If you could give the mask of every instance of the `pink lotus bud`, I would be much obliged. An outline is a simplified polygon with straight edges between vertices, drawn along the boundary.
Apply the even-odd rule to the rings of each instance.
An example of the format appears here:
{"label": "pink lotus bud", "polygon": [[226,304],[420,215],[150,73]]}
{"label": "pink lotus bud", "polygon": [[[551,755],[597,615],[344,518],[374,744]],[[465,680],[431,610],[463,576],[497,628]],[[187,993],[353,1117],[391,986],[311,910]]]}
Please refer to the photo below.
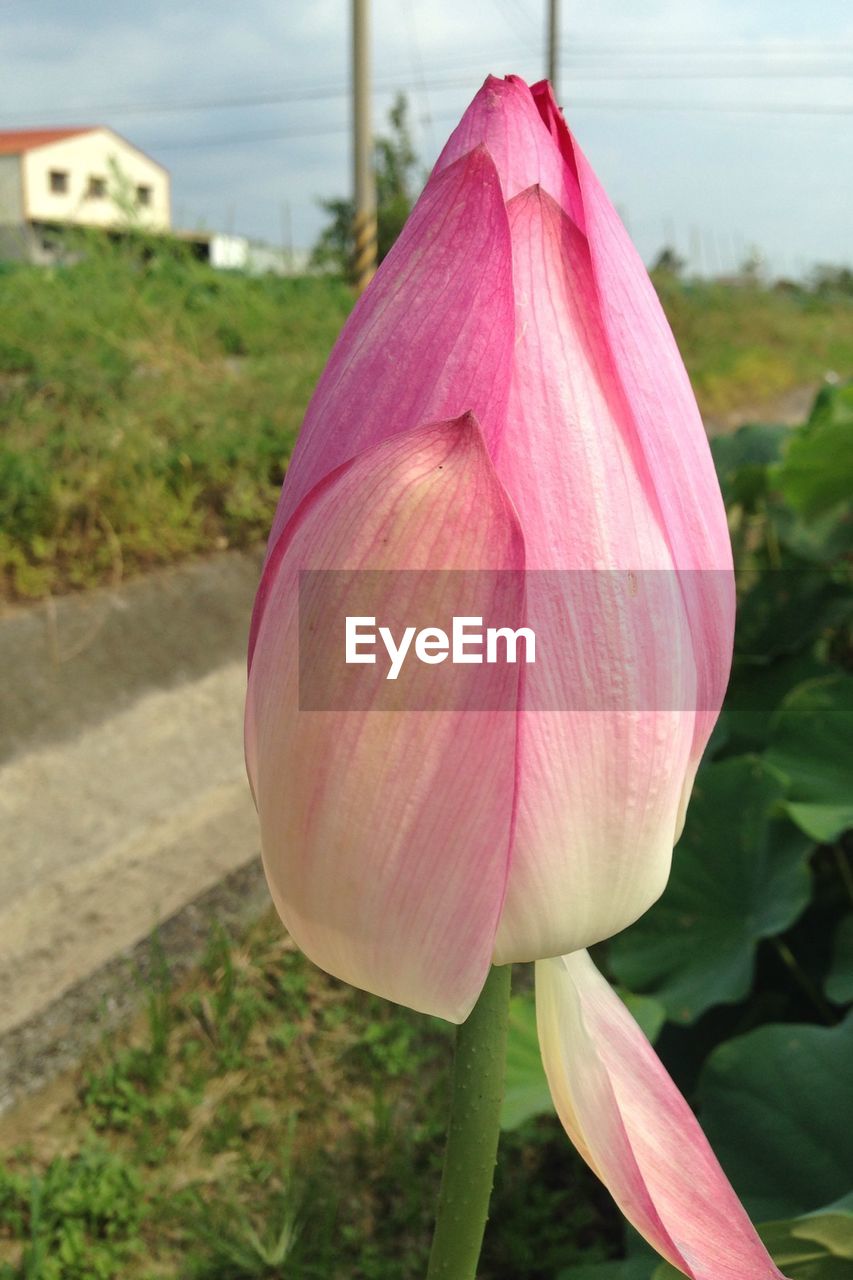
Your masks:
{"label": "pink lotus bud", "polygon": [[[696,1280],[778,1277],[682,1099],[638,1030],[626,1027],[619,1002],[580,951],[631,924],[663,891],[697,765],[721,705],[731,658],[735,590],[725,513],[702,424],[678,351],[643,265],[545,86],[510,79],[488,79],[450,139],[405,228],[343,330],[312,400],[283,487],[253,616],[246,721],[246,759],[260,820],[264,864],[278,911],[297,943],[321,968],[367,990],[459,1023],[473,1007],[491,964],[564,957],[540,966],[540,1019],[545,1064],[563,1123],[630,1218],[663,1254]],[[419,680],[390,688],[369,672],[359,701],[349,701],[348,673],[330,661],[330,617],[357,615],[359,574],[372,583],[371,614],[389,619],[388,634],[405,634],[408,612],[483,616],[498,599],[506,626],[560,638],[544,662],[455,669],[446,703],[413,703]],[[687,1189],[693,1157],[704,1180]],[[680,1143],[688,1154],[682,1180],[676,1167]],[[631,1072],[646,1083],[633,1097]],[[411,593],[410,574],[426,584]]]}
{"label": "pink lotus bud", "polygon": [[[608,937],[635,920],[662,892],[695,769],[720,705],[730,665],[734,586],[725,514],[702,424],[680,358],[646,272],[546,88],[488,79],[447,145],[402,234],[347,323],[311,402],[283,487],[253,618],[247,715],[247,761],[261,823],[264,862],[277,905],[296,941],[320,967],[369,990],[457,1022],[467,1017],[491,964],[563,955]],[[481,668],[477,711],[461,718],[444,705],[429,711],[329,698],[326,711],[300,705],[297,632],[299,571],[345,570],[517,571],[525,601],[516,620],[559,640],[521,673],[507,701],[505,669]],[[327,637],[322,626],[302,646],[303,669]],[[400,614],[392,573],[382,609]],[[460,614],[478,612],[462,597]]]}

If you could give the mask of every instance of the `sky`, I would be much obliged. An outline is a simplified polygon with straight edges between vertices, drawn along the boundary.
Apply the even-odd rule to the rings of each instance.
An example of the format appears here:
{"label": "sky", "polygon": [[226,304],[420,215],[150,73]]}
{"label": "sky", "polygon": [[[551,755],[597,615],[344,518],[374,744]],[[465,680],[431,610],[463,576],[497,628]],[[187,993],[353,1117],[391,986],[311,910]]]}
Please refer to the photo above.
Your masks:
{"label": "sky", "polygon": [[[853,5],[844,0],[560,0],[558,95],[570,124],[648,262],[668,242],[702,274],[731,270],[756,248],[774,275],[804,275],[815,263],[853,264]],[[270,242],[308,248],[324,223],[318,199],[349,193],[349,0],[109,0],[0,0],[0,128],[106,123],[166,165],[172,174],[174,223],[179,227],[232,231]],[[409,97],[416,147],[426,171],[486,74],[517,73],[532,81],[544,75],[545,0],[371,0],[374,126],[380,132],[395,91]]]}

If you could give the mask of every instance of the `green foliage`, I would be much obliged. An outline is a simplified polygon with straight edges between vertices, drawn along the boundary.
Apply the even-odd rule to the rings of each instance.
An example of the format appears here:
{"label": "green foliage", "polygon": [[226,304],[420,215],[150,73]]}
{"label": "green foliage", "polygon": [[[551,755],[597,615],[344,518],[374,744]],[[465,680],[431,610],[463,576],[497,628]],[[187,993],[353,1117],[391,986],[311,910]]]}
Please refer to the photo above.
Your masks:
{"label": "green foliage", "polygon": [[792,1220],[766,1224],[762,1229],[762,1238],[777,1263],[789,1280],[853,1280],[853,1214],[846,1207],[835,1210],[830,1209]]}
{"label": "green foliage", "polygon": [[[803,429],[748,427],[714,444],[741,573],[738,635],[730,694],[697,786],[667,892],[651,912],[596,957],[630,989],[622,995],[699,1111],[728,1171],[754,1211],[775,1219],[764,1231],[781,1267],[794,1280],[850,1280],[849,1208],[823,1206],[850,1191],[850,1016],[844,1007],[853,997],[853,875],[850,840],[851,522],[836,476],[845,470],[852,411],[849,390],[829,387]],[[441,1155],[449,1029],[327,980],[291,949],[276,923],[265,923],[240,946],[219,930],[186,989],[176,990],[163,973],[153,982],[145,1023],[86,1063],[59,1155],[10,1154],[0,1173],[0,1276],[7,1280],[72,1280],[179,1275],[204,1280],[288,1274],[358,1280],[403,1280],[423,1274]],[[265,532],[302,406],[350,300],[334,281],[255,281],[215,275],[180,255],[154,257],[143,251],[94,253],[54,272],[1,272],[0,392],[6,421],[0,449],[0,498],[7,580],[19,595],[77,585],[226,541],[239,545]],[[640,1252],[620,1260],[617,1215],[569,1147],[550,1112],[529,997],[514,999],[504,1132],[482,1280],[642,1280],[669,1273]],[[688,358],[744,384],[736,334],[750,290],[731,296],[673,283],[665,298],[688,332],[701,306],[709,324],[686,343]],[[827,299],[766,301],[781,340],[796,320],[826,329]],[[293,1169],[281,1168],[296,1114]]]}
{"label": "green foliage", "polygon": [[[192,1098],[184,1089],[165,1091],[162,1087],[168,1072],[170,1039],[173,1023],[170,974],[161,955],[157,953],[147,1001],[145,1042],[121,1047],[97,1068],[86,1070],[80,1099],[88,1111],[95,1131],[139,1131],[142,1140],[140,1152],[153,1132],[152,1126],[162,1122],[173,1128],[183,1124]],[[145,1150],[146,1157],[153,1161],[162,1156],[162,1147],[155,1144]]]}
{"label": "green foliage", "polygon": [[[298,1238],[298,1227],[293,1206],[285,1201],[277,1213],[274,1205],[265,1204],[264,1221],[256,1224],[245,1208],[238,1203],[216,1205],[214,1211],[202,1204],[194,1225],[196,1238],[206,1249],[206,1255],[195,1263],[194,1273],[204,1280],[275,1280],[283,1274],[283,1268],[292,1266]],[[309,1261],[300,1261],[300,1275],[319,1277],[320,1273]]]}
{"label": "green foliage", "polygon": [[[400,233],[413,205],[417,157],[413,147],[408,117],[408,103],[404,95],[398,94],[389,110],[389,134],[376,137],[374,147],[374,163],[377,209],[377,255],[379,263],[383,260]],[[331,219],[320,235],[312,253],[312,261],[318,268],[335,271],[346,278],[351,279],[354,253],[353,229],[355,206],[351,199],[337,198],[319,201],[321,206]]]}
{"label": "green foliage", "polygon": [[[853,874],[850,833],[853,822],[853,655],[850,526],[849,480],[836,484],[852,456],[853,400],[847,387],[824,389],[808,422],[796,430],[755,425],[714,441],[713,450],[729,512],[739,576],[738,622],[732,678],[724,713],[697,779],[668,886],[660,901],[630,929],[598,950],[597,961],[631,991],[652,999],[667,1018],[657,1043],[662,1059],[695,1106],[728,1175],[761,1227],[777,1264],[791,1280],[853,1280],[853,1220],[849,1203],[832,1205],[853,1191],[853,1156],[847,1119],[853,1112],[853,1013],[845,1009],[853,997]],[[520,1004],[513,1011],[505,1121],[509,1126],[551,1109],[536,1047],[534,1009]],[[627,1257],[565,1268],[560,1280],[675,1280],[677,1271],[631,1250]]]}
{"label": "green foliage", "polygon": [[[687,1089],[699,1077],[699,1114],[724,1167],[755,1217],[780,1219],[766,1236],[785,1275],[831,1280],[849,1264],[811,1233],[802,1216],[853,1189],[853,1153],[841,1118],[853,1110],[849,1068],[853,1015],[835,1025],[853,995],[853,873],[850,866],[853,651],[849,540],[850,510],[834,481],[849,460],[853,410],[849,388],[825,388],[808,422],[794,431],[750,426],[714,444],[740,571],[735,661],[721,726],[699,775],[668,888],[658,905],[606,949],[613,972],[634,989],[647,992],[666,1004],[670,1024],[660,1039],[664,1061]],[[655,1278],[676,1274],[661,1266]]]}
{"label": "green foliage", "polygon": [[829,371],[839,371],[848,377],[853,368],[853,299],[839,292],[816,294],[803,287],[783,292],[743,281],[733,286],[721,281],[679,281],[675,275],[664,273],[655,277],[654,283],[672,327],[702,409],[707,416],[724,420],[731,410],[754,406],[757,419],[762,408],[792,389],[818,383]]}
{"label": "green foliage", "polygon": [[853,823],[853,677],[841,673],[799,684],[786,697],[776,713],[765,759],[786,778],[787,814],[814,840],[829,843],[839,838]]}
{"label": "green foliage", "polygon": [[813,843],[790,823],[773,817],[785,793],[784,784],[759,757],[739,756],[708,766],[698,778],[690,805],[689,818],[665,895],[638,922],[609,945],[612,972],[632,990],[652,990],[673,1021],[691,1023],[713,1005],[741,1000],[752,987],[755,951],[760,940],[783,932],[800,915],[811,897],[806,860]]}
{"label": "green foliage", "polygon": [[215,272],[179,248],[133,241],[119,246],[91,236],[66,265],[50,269],[17,266],[0,274],[0,417],[0,582],[6,594],[37,597],[56,590],[86,586],[215,547],[252,545],[266,537],[292,443],[326,356],[352,302],[344,285],[332,279],[251,278]]}
{"label": "green foliage", "polygon": [[[9,264],[0,271],[0,419],[0,594],[28,598],[108,582],[206,550],[257,545],[266,537],[288,457],[311,392],[353,299],[343,282],[328,276],[301,279],[253,278],[210,270],[181,247],[138,232],[118,245],[90,232],[69,239],[63,265],[48,269]],[[680,282],[670,275],[659,278],[659,289],[705,413],[722,413],[751,399],[760,404],[787,388],[819,380],[828,368],[853,368],[853,302],[847,295],[780,294],[758,288]],[[388,216],[379,219],[382,248],[391,243],[415,185],[404,116],[382,159]],[[853,531],[833,507],[807,521],[797,505],[785,506],[788,540],[806,560],[826,554],[829,533],[850,551]],[[761,453],[748,468],[731,455],[722,478],[736,506],[756,483],[765,486],[744,508],[753,514],[774,482]],[[787,436],[783,428],[755,428],[751,449],[780,449]],[[748,448],[743,434],[717,439],[717,455]]]}
{"label": "green foliage", "polygon": [[309,1258],[301,1257],[300,1241],[301,1203],[293,1182],[291,1159],[295,1124],[289,1122],[277,1177],[261,1188],[263,1197],[262,1213],[251,1211],[236,1196],[227,1194],[213,1202],[196,1193],[192,1195],[189,1216],[193,1238],[202,1249],[192,1254],[191,1265],[194,1274],[202,1280],[273,1280],[298,1266],[300,1275],[307,1277],[320,1275]]}
{"label": "green foliage", "polygon": [[853,295],[853,272],[849,267],[821,264],[814,270],[811,283],[814,291],[818,293]]}
{"label": "green foliage", "polygon": [[853,1152],[847,1120],[853,1113],[853,1012],[834,1027],[803,1024],[768,1025],[719,1045],[708,1058],[700,1084],[701,1114],[706,1132],[747,1208],[760,1220],[785,1217],[817,1209],[847,1195],[853,1188]]}
{"label": "green foliage", "polygon": [[[818,1212],[792,1219],[767,1223],[759,1227],[759,1233],[774,1260],[789,1280],[853,1280],[853,1212],[845,1202]],[[618,1261],[570,1268],[560,1273],[558,1280],[682,1280],[682,1272],[643,1253]]]}
{"label": "green foliage", "polygon": [[501,1127],[505,1130],[513,1130],[531,1118],[552,1111],[552,1102],[539,1051],[534,1000],[529,996],[513,996],[511,1000],[504,1098],[501,1116]]}
{"label": "green foliage", "polygon": [[531,1121],[516,1130],[502,1135],[487,1229],[478,1274],[484,1280],[550,1280],[569,1263],[606,1258],[618,1225],[613,1209],[571,1147],[556,1120]]}
{"label": "green foliage", "polygon": [[656,276],[670,276],[678,278],[682,277],[687,263],[672,246],[667,245],[659,253],[651,269],[651,275]]}
{"label": "green foliage", "polygon": [[[220,928],[212,932],[203,962],[184,987],[176,987],[162,971],[155,976],[149,1009],[126,1036],[106,1041],[84,1068],[78,1097],[50,1122],[51,1140],[79,1153],[53,1166],[52,1158],[11,1151],[0,1165],[0,1279],[30,1280],[32,1221],[45,1250],[57,1248],[56,1181],[75,1181],[77,1201],[62,1200],[66,1252],[84,1238],[93,1261],[88,1273],[73,1260],[44,1273],[48,1280],[147,1280],[172,1276],[187,1280],[278,1280],[285,1275],[320,1280],[418,1280],[425,1272],[443,1148],[453,1028],[340,984],[313,968],[292,946],[272,912],[237,943]],[[534,1120],[503,1135],[490,1226],[480,1273],[484,1280],[549,1280],[571,1262],[608,1256],[616,1217],[558,1126]],[[32,1185],[43,1208],[32,1209]],[[18,1249],[2,1272],[11,1243]]]}
{"label": "green foliage", "polygon": [[[574,1267],[561,1271],[558,1280],[649,1280],[651,1264],[646,1256],[636,1257]],[[673,1272],[673,1276],[677,1276],[681,1273]]]}
{"label": "green foliage", "polygon": [[0,1234],[10,1229],[27,1240],[18,1270],[7,1269],[4,1280],[110,1280],[123,1274],[123,1267],[139,1247],[138,1232],[142,1217],[140,1174],[130,1165],[102,1147],[88,1146],[72,1157],[56,1157],[41,1176],[21,1177],[0,1176]]}
{"label": "green foliage", "polygon": [[833,1003],[844,1004],[853,1001],[853,911],[841,920],[835,934],[832,964],[826,978],[824,989],[827,996]]}
{"label": "green foliage", "polygon": [[717,436],[712,443],[713,456],[724,500],[728,508],[737,505],[751,513],[755,511],[760,501],[766,497],[768,490],[768,465],[776,461],[789,434],[789,429],[781,425],[765,424],[747,424],[731,434]]}
{"label": "green foliage", "polygon": [[[853,386],[836,389],[826,388],[818,398],[807,426],[792,439],[781,463],[775,472],[774,478],[784,497],[796,511],[806,516],[817,516],[842,505],[846,506],[848,517],[853,496]],[[829,458],[833,460],[833,466],[826,465]]]}

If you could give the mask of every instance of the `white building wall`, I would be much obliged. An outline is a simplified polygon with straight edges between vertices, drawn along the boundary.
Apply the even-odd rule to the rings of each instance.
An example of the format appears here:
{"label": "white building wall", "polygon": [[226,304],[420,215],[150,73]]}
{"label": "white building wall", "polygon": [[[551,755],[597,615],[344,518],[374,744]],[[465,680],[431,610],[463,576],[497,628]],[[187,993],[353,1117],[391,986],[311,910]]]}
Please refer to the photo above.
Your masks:
{"label": "white building wall", "polygon": [[21,225],[23,221],[23,208],[20,175],[20,157],[12,155],[0,156],[0,225]]}
{"label": "white building wall", "polygon": [[[97,128],[88,133],[67,138],[35,148],[14,159],[22,166],[24,214],[27,220],[37,222],[63,222],[102,227],[124,225],[130,221],[153,230],[169,230],[171,223],[169,175],[166,170],[109,129]],[[62,193],[51,188],[51,172],[67,174],[67,190]],[[132,218],[121,206],[118,188],[125,186],[134,206]],[[91,195],[91,179],[102,179],[106,185],[106,195]],[[140,204],[136,194],[139,187],[149,188],[150,204]],[[116,181],[116,165],[123,181]]]}
{"label": "white building wall", "polygon": [[285,276],[304,275],[310,270],[310,253],[303,250],[289,250],[259,242],[235,234],[212,233],[209,240],[209,261],[213,268],[244,271],[252,275],[272,274]]}
{"label": "white building wall", "polygon": [[249,245],[247,238],[231,234],[213,233],[210,239],[209,252],[209,261],[214,268],[223,269],[245,269],[248,263]]}
{"label": "white building wall", "polygon": [[310,270],[310,252],[299,249],[287,249],[254,242],[250,242],[247,267],[252,274],[263,274],[267,273],[285,276],[297,276],[308,274]]}

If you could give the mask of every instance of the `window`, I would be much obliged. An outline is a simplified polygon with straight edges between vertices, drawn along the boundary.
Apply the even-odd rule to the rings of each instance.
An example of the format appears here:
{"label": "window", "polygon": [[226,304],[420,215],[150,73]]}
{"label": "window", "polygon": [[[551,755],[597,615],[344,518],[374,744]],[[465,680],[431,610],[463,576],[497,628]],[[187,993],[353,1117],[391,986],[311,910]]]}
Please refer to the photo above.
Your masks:
{"label": "window", "polygon": [[69,184],[69,176],[67,171],[51,170],[49,173],[49,187],[51,192],[57,194],[64,194],[68,192]]}
{"label": "window", "polygon": [[138,185],[136,191],[138,204],[141,206],[150,206],[152,198],[152,188],[148,185]]}
{"label": "window", "polygon": [[94,176],[90,176],[88,181],[87,198],[105,198],[107,194],[107,181],[104,177]]}

